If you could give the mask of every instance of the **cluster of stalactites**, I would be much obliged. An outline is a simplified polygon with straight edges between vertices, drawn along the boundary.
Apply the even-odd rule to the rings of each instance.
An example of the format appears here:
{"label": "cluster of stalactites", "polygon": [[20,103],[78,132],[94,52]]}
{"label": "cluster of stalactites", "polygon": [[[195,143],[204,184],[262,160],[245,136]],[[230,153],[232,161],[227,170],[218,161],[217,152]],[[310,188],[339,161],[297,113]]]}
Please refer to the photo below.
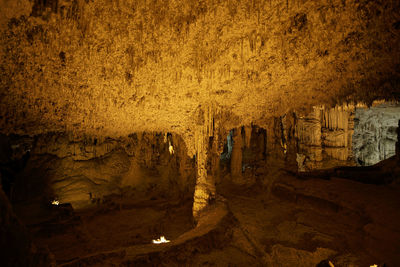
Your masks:
{"label": "cluster of stalactites", "polygon": [[306,116],[302,116],[296,114],[297,120],[295,130],[295,137],[297,138],[299,145],[297,156],[298,167],[300,171],[323,168],[323,164],[327,162],[327,159],[346,161],[352,157],[352,152],[351,147],[354,128],[354,112],[357,105],[351,104],[345,104],[331,108],[323,106],[317,106],[313,107],[313,111]]}

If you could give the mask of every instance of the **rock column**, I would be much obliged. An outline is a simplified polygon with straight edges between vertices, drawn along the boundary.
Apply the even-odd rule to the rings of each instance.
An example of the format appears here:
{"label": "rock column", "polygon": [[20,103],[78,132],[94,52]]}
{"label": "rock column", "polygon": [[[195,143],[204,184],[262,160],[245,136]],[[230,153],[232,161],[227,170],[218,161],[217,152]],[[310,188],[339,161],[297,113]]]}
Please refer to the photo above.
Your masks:
{"label": "rock column", "polygon": [[199,114],[198,123],[195,134],[196,155],[197,161],[197,173],[195,189],[194,196],[193,211],[193,215],[196,220],[198,218],[202,210],[204,210],[215,198],[216,189],[215,188],[215,177],[214,177],[208,173],[208,154],[210,137],[212,137],[214,133],[213,115],[213,111],[212,107],[207,107],[206,111],[200,110]]}
{"label": "rock column", "polygon": [[242,167],[243,139],[241,127],[237,129],[235,129],[233,140],[234,141],[233,146],[231,158],[231,162],[230,164],[232,180],[235,183],[240,183],[241,179],[242,171]]}
{"label": "rock column", "polygon": [[252,127],[251,125],[250,126],[246,126],[244,127],[245,131],[245,144],[246,148],[250,148],[251,144]]}

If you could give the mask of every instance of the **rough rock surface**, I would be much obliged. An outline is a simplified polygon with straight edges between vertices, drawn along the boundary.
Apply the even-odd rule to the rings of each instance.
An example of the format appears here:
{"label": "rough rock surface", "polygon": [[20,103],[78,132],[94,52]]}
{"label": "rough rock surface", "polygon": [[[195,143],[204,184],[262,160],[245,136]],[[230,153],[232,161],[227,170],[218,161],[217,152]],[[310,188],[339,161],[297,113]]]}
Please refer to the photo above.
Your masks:
{"label": "rough rock surface", "polygon": [[298,142],[298,150],[300,161],[298,162],[301,167],[302,171],[313,169],[325,168],[340,164],[345,165],[352,160],[352,147],[353,121],[355,105],[347,105],[337,106],[334,108],[328,108],[324,106],[318,106],[314,107],[312,112],[305,116],[301,116],[301,114],[296,114],[298,118],[296,122],[296,135]]}
{"label": "rough rock surface", "polygon": [[[271,185],[280,169],[291,167],[296,161],[297,139],[304,159],[305,170],[318,167],[326,155],[341,162],[349,158],[352,126],[350,112],[342,108],[329,108],[347,101],[372,103],[377,98],[400,99],[400,28],[400,1],[368,0],[353,1],[343,0],[225,0],[146,1],[70,0],[1,0],[0,8],[0,133],[24,135],[24,142],[16,145],[7,157],[16,159],[6,171],[8,178],[1,181],[7,186],[6,194],[16,201],[28,201],[38,195],[56,198],[79,207],[102,200],[109,194],[122,195],[123,187],[140,188],[141,195],[152,191],[155,195],[194,191],[193,213],[197,218],[216,197],[215,178],[229,170],[233,183]],[[305,252],[294,251],[284,245],[272,247],[269,262],[277,263],[283,253],[296,260],[308,258],[312,264],[330,255],[330,251]],[[220,166],[218,159],[223,149],[223,141],[231,128],[236,138],[229,163]],[[17,190],[13,192],[13,180],[8,177],[17,177]],[[259,166],[264,164],[275,167],[267,172]],[[193,177],[195,159],[197,163],[197,182]],[[155,132],[172,133],[172,137],[159,135]],[[155,133],[145,137],[132,133]],[[311,108],[317,105],[325,105],[324,110]],[[253,244],[252,249],[259,252],[264,250]]]}
{"label": "rough rock surface", "polygon": [[367,0],[357,1],[329,0],[319,1],[281,0],[203,1],[108,1],[104,0],[86,1],[10,1],[3,0],[0,5],[2,17],[0,28],[0,91],[0,127],[3,133],[35,134],[51,131],[73,132],[99,136],[126,136],[133,132],[156,131],[180,133],[184,138],[190,155],[195,155],[194,121],[200,105],[204,111],[211,101],[223,110],[233,127],[254,123],[263,126],[267,117],[282,115],[289,109],[320,104],[331,104],[346,98],[369,102],[378,97],[394,98],[399,96],[399,70],[400,59],[399,32],[399,1]]}
{"label": "rough rock surface", "polygon": [[66,267],[81,266],[88,266],[101,265],[107,262],[121,266],[145,266],[149,265],[154,266],[172,266],[193,265],[193,256],[202,253],[208,253],[214,249],[220,249],[228,246],[232,237],[232,229],[235,225],[235,219],[227,209],[224,203],[216,202],[215,205],[211,205],[207,211],[203,212],[201,217],[199,217],[196,227],[178,236],[168,244],[144,244],[133,246],[128,246],[120,249],[116,249],[109,251],[103,251],[86,255],[72,261],[61,265]]}
{"label": "rough rock surface", "polygon": [[391,102],[383,103],[377,100],[370,108],[363,104],[354,105],[350,104],[334,107],[336,108],[314,107],[314,111],[305,116],[296,114],[298,118],[296,122],[296,135],[298,143],[298,150],[300,162],[304,170],[326,168],[342,165],[354,165],[356,164],[366,166],[375,164],[396,154],[395,149],[397,137],[396,131],[400,117],[400,107],[398,102]]}
{"label": "rough rock surface", "polygon": [[[59,133],[54,133],[30,138],[11,140],[11,154],[29,155],[25,166],[15,169],[13,177],[13,188],[12,197],[13,201],[30,201],[40,196],[45,201],[57,200],[61,203],[71,203],[74,209],[86,207],[103,201],[105,196],[113,194],[121,195],[126,190],[135,191],[136,197],[175,198],[190,197],[194,190],[195,178],[195,162],[187,156],[185,144],[179,136],[169,134],[153,133],[143,133],[133,134],[125,138],[100,140],[87,138],[79,139],[74,139]],[[169,152],[169,147],[173,147],[173,153]]]}
{"label": "rough rock surface", "polygon": [[372,165],[395,155],[396,153],[397,130],[400,119],[400,106],[397,105],[384,104],[368,109],[357,109],[355,113],[355,119],[353,142],[353,146],[354,156],[359,165],[363,165],[365,166]]}
{"label": "rough rock surface", "polygon": [[[399,224],[396,218],[400,216],[398,209],[400,202],[398,196],[398,185],[385,186],[367,185],[341,179],[321,180],[310,179],[306,180],[292,179],[283,175],[275,181],[273,191],[276,196],[294,203],[301,209],[310,209],[310,214],[300,212],[294,216],[297,220],[294,224],[282,226],[282,231],[287,230],[286,234],[290,240],[296,239],[297,234],[289,233],[317,231],[323,235],[313,238],[314,242],[324,244],[328,247],[340,252],[349,261],[355,256],[356,260],[352,266],[367,266],[375,263],[382,267],[384,262],[388,265],[397,266],[400,262],[400,258],[397,252],[399,246],[400,234],[398,230]],[[337,254],[330,260],[336,265]],[[312,212],[319,213],[313,218]],[[372,195],[375,202],[369,201]],[[309,240],[307,244],[312,245],[313,241]],[[349,263],[337,266],[350,266]],[[328,220],[321,219],[327,215]],[[322,178],[324,176],[319,175],[315,177]],[[344,255],[348,253],[353,255]]]}

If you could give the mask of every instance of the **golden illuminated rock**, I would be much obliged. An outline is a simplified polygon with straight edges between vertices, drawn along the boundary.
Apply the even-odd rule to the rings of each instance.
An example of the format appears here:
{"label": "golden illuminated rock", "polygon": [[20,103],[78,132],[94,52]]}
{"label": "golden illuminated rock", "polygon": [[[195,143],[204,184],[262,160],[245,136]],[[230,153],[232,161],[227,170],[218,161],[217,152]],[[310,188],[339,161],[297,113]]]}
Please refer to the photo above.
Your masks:
{"label": "golden illuminated rock", "polygon": [[[64,133],[63,140],[39,138],[36,153],[53,155],[75,161],[97,159],[117,149],[117,143],[112,141],[137,133],[163,132],[165,136],[136,138],[165,139],[165,157],[179,157],[179,172],[189,178],[187,165],[192,164],[181,155],[196,156],[197,172],[193,209],[196,218],[215,197],[215,174],[219,171],[218,157],[222,150],[221,145],[229,130],[237,128],[231,163],[232,180],[240,184],[247,181],[243,153],[251,145],[252,125],[257,125],[270,132],[258,135],[263,139],[260,153],[295,163],[297,158],[304,159],[307,168],[319,167],[324,155],[342,161],[349,158],[352,129],[349,111],[331,107],[352,101],[370,104],[377,98],[396,100],[400,98],[400,37],[399,1],[294,0],[160,1],[119,0],[65,1],[51,0],[45,1],[1,0],[0,9],[0,133],[36,136],[49,133]],[[80,178],[65,179],[59,175],[52,180],[54,187],[64,198],[59,199],[84,206],[122,186],[136,186],[145,180],[137,162],[128,159],[136,150],[132,140],[127,140],[120,154],[113,155],[121,161],[117,178],[99,182],[96,171]],[[151,148],[140,157],[145,167],[152,166],[153,156]],[[295,133],[300,143],[301,155],[297,156],[293,137]],[[162,184],[168,184],[171,173],[163,177]],[[287,163],[278,159],[276,167]]]}
{"label": "golden illuminated rock", "polygon": [[232,114],[227,119],[232,126],[248,125],[252,122],[262,126],[268,117],[284,114],[288,110],[316,104],[330,104],[346,99],[372,101],[375,97],[399,98],[399,38],[398,1],[277,1],[166,1],[32,1],[1,1],[1,15],[0,64],[0,127],[4,133],[34,134],[50,131],[62,131],[101,136],[125,136],[133,132],[158,131],[179,133],[185,138],[191,155],[195,155],[194,128],[197,107],[212,102],[227,114]]}

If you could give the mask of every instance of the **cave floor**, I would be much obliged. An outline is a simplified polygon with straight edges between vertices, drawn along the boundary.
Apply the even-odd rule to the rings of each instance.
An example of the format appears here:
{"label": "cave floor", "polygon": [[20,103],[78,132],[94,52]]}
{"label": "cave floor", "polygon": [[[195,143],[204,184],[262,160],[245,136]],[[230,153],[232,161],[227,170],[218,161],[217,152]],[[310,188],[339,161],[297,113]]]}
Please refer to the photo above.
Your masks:
{"label": "cave floor", "polygon": [[193,221],[191,215],[192,201],[183,202],[179,201],[151,200],[132,201],[121,201],[117,198],[93,208],[82,211],[75,211],[71,214],[66,213],[61,206],[45,207],[37,202],[29,205],[17,205],[16,210],[30,231],[37,246],[41,248],[48,248],[55,257],[57,264],[67,263],[90,254],[114,250],[137,245],[148,244],[163,235],[168,239],[175,239],[183,233],[193,228]]}
{"label": "cave floor", "polygon": [[[225,228],[230,231],[229,239],[208,238],[200,239],[197,244],[187,246],[207,246],[207,242],[216,243],[208,250],[196,251],[182,261],[194,266],[317,266],[321,261],[329,260],[336,266],[368,266],[375,264],[390,266],[400,266],[400,184],[372,185],[336,178],[328,180],[320,179],[299,179],[283,171],[277,175],[268,185],[247,186],[228,183],[219,186],[218,191],[223,196],[225,204],[235,222],[227,221]],[[194,227],[191,217],[192,202],[153,200],[147,200],[130,204],[114,201],[83,212],[75,212],[69,216],[45,216],[31,205],[30,212],[22,212],[25,216],[20,216],[30,230],[38,247],[48,247],[55,257],[58,264],[67,263],[91,254],[101,258],[104,251],[124,250],[129,251],[146,244],[163,234],[173,241]],[[175,260],[170,258],[165,261],[174,266],[182,263],[172,264]],[[95,266],[107,266],[114,263],[108,261],[106,265],[99,263]],[[34,214],[42,214],[43,218],[41,222]],[[211,221],[216,217],[210,216]]]}
{"label": "cave floor", "polygon": [[[239,223],[230,245],[222,251],[213,252],[213,257],[219,260],[226,259],[225,265],[230,265],[234,249],[241,254],[242,265],[249,264],[263,266],[315,266],[325,260],[329,260],[336,266],[369,266],[375,264],[390,266],[400,266],[400,185],[396,184],[378,186],[341,179],[334,178],[329,180],[317,179],[300,180],[283,173],[277,177],[268,191],[259,185],[243,189],[243,186],[225,186],[219,189],[227,200],[229,208]],[[204,263],[210,262],[209,256],[201,255],[198,260]]]}

